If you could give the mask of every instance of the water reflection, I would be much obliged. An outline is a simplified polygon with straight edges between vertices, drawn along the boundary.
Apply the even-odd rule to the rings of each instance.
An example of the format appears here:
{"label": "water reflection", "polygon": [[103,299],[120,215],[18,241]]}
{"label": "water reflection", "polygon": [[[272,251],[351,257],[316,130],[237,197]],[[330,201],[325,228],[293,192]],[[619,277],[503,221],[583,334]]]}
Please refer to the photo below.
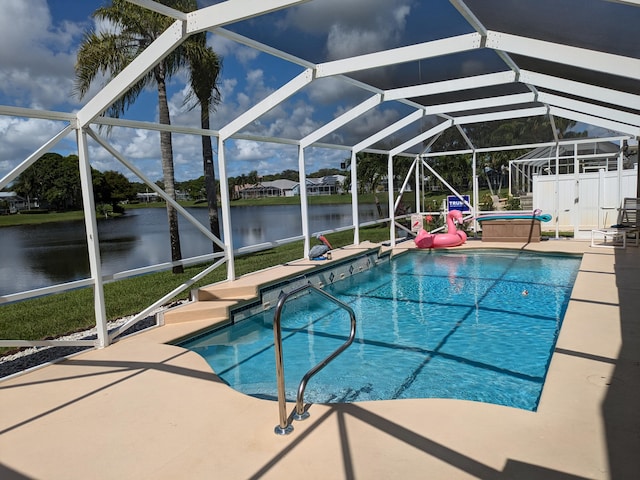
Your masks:
{"label": "water reflection", "polygon": [[[0,295],[4,295],[85,278],[90,275],[88,255],[83,221],[64,222],[1,228],[0,233]],[[98,231],[103,274],[108,275],[127,270],[170,261],[166,210],[162,208],[145,208],[129,211],[123,217],[108,219],[98,219]],[[234,248],[274,241],[303,234],[299,205],[279,205],[275,206],[234,207],[230,210]],[[352,225],[351,205],[314,205],[309,207],[309,224],[312,232]],[[212,242],[185,218],[179,217],[182,253],[184,258],[212,253]],[[359,212],[361,223],[378,218],[374,205],[363,205]],[[192,208],[187,210],[204,225],[208,225],[207,209],[203,208]]]}

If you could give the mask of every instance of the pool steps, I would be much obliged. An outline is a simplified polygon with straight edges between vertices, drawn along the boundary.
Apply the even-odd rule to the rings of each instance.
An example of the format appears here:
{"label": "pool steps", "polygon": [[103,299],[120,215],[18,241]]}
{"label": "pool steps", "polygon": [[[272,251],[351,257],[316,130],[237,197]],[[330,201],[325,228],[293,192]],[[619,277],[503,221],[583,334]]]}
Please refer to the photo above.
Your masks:
{"label": "pool steps", "polygon": [[388,258],[391,253],[391,249],[369,242],[364,242],[357,246],[353,245],[337,249],[332,251],[332,260],[321,261],[299,260],[242,276],[234,281],[217,283],[191,291],[191,301],[164,311],[158,314],[159,324],[174,324],[207,320],[209,327],[223,326],[233,320],[239,320],[275,306],[281,288],[294,288],[300,284],[310,282],[320,287],[365,269],[372,263],[369,258]]}

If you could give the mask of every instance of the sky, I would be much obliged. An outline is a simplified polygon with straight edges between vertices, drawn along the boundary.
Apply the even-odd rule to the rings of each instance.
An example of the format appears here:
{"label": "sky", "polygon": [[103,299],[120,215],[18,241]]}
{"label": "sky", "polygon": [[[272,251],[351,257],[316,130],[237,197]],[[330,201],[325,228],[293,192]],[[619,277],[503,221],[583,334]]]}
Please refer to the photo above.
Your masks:
{"label": "sky", "polygon": [[[74,93],[74,66],[77,52],[85,30],[105,28],[90,17],[96,8],[109,0],[20,0],[3,2],[0,22],[0,105],[14,106],[66,112],[78,111],[101,85],[97,80],[86,98],[81,100]],[[300,73],[302,68],[220,37],[209,34],[209,43],[224,61],[219,85],[223,98],[212,118],[212,129],[218,129]],[[277,107],[247,129],[252,133],[300,139],[366,96],[356,91],[350,100],[336,101],[337,90],[331,80],[316,82],[301,95],[294,97],[286,104]],[[0,177],[5,175],[65,126],[64,122],[0,116]],[[228,175],[235,176],[255,170],[261,175],[277,173],[287,169],[298,170],[297,148],[290,146],[248,141],[228,141]],[[344,24],[331,26],[329,18],[320,19],[312,7],[305,14],[298,12],[280,16],[282,22],[298,22],[301,29],[311,29],[307,41],[325,42],[317,47],[330,57],[345,54],[345,48],[355,51],[375,36],[372,31],[358,30],[357,41],[350,41]],[[159,138],[156,132],[115,127],[107,137],[114,146],[154,181],[162,178],[159,156]],[[176,180],[181,181],[202,176],[201,144],[199,136],[173,135]],[[185,74],[179,74],[169,83],[168,92],[172,124],[199,127],[199,109],[188,109],[183,102],[188,91]],[[157,90],[152,88],[143,93],[122,118],[157,122]],[[308,154],[311,160],[306,171],[313,172],[323,168],[338,168],[348,155],[345,151],[310,148]],[[139,178],[124,168],[96,143],[90,140],[91,165],[101,171],[112,170],[122,171],[133,182]],[[381,128],[390,120],[396,121],[401,114],[391,107],[361,119],[366,130]],[[398,17],[388,25],[387,37],[397,34],[410,10],[412,1],[396,0]],[[65,155],[78,153],[74,136],[69,137],[51,150]],[[369,6],[378,0],[353,0],[351,11],[355,15],[363,2]],[[324,39],[314,35],[313,29],[326,29],[335,32]],[[335,4],[344,4],[336,0],[325,0]]]}
{"label": "sky", "polygon": [[[272,14],[258,24],[250,21],[230,27],[259,39],[269,37],[273,45],[294,55],[312,52],[312,62],[321,62],[370,52],[378,48],[388,48],[470,32],[470,27],[447,0],[323,0]],[[95,22],[91,13],[110,0],[3,0],[0,18],[0,105],[33,108],[63,112],[77,112],[99,89],[104,79],[96,80],[84,100],[74,95],[74,64],[83,35],[90,27],[98,31],[108,27]],[[219,129],[303,71],[301,67],[215,35],[209,35],[208,42],[224,61],[219,83],[222,100],[211,120],[213,129]],[[300,139],[371,95],[353,87],[338,86],[334,78],[316,81],[247,127],[244,131],[265,136]],[[61,130],[67,123],[0,115],[0,179]],[[396,80],[386,75],[401,76],[407,84],[422,80],[434,81],[496,71],[496,61],[485,51],[481,62],[467,54],[453,55],[449,64],[424,61],[380,71],[364,72],[371,77],[364,79],[385,88]],[[228,176],[235,176],[255,170],[260,175],[278,173],[287,169],[298,170],[297,148],[289,145],[237,140],[227,142]],[[116,127],[108,135],[110,143],[153,181],[162,179],[158,132]],[[409,108],[398,103],[386,102],[331,135],[325,142],[354,144],[404,116]],[[174,134],[173,140],[176,181],[199,178],[203,173],[200,137]],[[167,87],[172,124],[199,127],[199,110],[189,108],[184,101],[188,91],[186,75],[182,72],[173,77]],[[122,118],[156,122],[158,117],[157,89],[151,88],[142,94]],[[338,168],[349,154],[344,150],[308,148],[307,172],[312,173],[322,168]],[[95,142],[89,141],[91,166],[101,171],[118,170],[134,181],[140,180]],[[70,136],[51,150],[64,155],[77,153],[75,138]],[[410,138],[427,124],[413,126],[401,133]],[[218,1],[198,0],[201,7]],[[396,145],[403,139],[395,138]]]}

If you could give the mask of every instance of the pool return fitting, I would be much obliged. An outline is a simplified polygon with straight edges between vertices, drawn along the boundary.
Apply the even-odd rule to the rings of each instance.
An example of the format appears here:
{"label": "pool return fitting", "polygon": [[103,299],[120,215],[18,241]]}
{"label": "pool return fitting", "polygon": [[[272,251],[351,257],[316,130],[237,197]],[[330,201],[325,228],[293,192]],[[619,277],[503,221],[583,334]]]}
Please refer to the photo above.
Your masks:
{"label": "pool return fitting", "polygon": [[274,335],[279,412],[279,423],[274,430],[277,435],[285,435],[293,432],[293,427],[287,415],[286,406],[286,399],[282,345],[281,312],[287,300],[291,297],[299,294],[307,290],[315,291],[348,312],[351,320],[350,334],[346,342],[305,374],[298,387],[296,405],[292,417],[296,420],[304,420],[310,415],[304,408],[304,394],[308,381],[348,347],[353,342],[356,332],[356,318],[353,309],[340,300],[319,288],[309,283],[280,296],[275,310],[273,326]]}

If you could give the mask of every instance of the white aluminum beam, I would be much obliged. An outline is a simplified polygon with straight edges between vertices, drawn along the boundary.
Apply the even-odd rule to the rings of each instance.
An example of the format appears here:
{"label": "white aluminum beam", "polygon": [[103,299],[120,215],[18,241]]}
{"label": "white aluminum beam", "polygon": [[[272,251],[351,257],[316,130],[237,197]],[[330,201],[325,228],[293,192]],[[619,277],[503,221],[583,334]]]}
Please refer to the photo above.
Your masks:
{"label": "white aluminum beam", "polygon": [[535,94],[531,92],[527,93],[518,94],[495,97],[491,97],[480,99],[460,102],[456,102],[445,104],[439,104],[425,107],[426,114],[435,114],[474,110],[502,106],[513,105],[532,102],[536,102]]}
{"label": "white aluminum beam", "polygon": [[533,108],[515,110],[511,110],[482,114],[463,116],[454,118],[454,122],[456,125],[460,125],[493,121],[534,116],[547,115],[547,107],[535,107]]}
{"label": "white aluminum beam", "polygon": [[381,103],[382,99],[382,94],[376,94],[351,109],[313,132],[305,137],[300,142],[300,146],[304,148],[317,141],[339,128],[357,118]]}
{"label": "white aluminum beam", "polygon": [[236,279],[235,266],[235,257],[233,247],[233,235],[231,223],[229,189],[229,181],[227,171],[226,151],[225,150],[224,139],[218,136],[218,164],[219,170],[220,192],[223,232],[225,247],[225,252],[227,256],[227,280],[232,281]]}
{"label": "white aluminum beam", "polygon": [[354,229],[353,245],[360,245],[359,227],[360,227],[359,211],[358,190],[357,163],[356,165],[357,159],[356,151],[355,149],[351,151],[350,162],[351,186],[352,217],[352,225]]}
{"label": "white aluminum beam", "polygon": [[305,68],[315,68],[315,64],[301,58],[282,51],[260,42],[224,28],[219,27],[208,30],[214,34],[259,51],[287,61],[294,64],[299,65]]}
{"label": "white aluminum beam", "polygon": [[476,31],[482,35],[486,35],[487,31],[486,27],[484,25],[476,16],[466,4],[463,0],[450,0],[450,2],[458,11],[465,19]]}
{"label": "white aluminum beam", "polygon": [[443,122],[423,133],[396,147],[389,152],[392,157],[431,137],[438,134],[453,125],[453,120],[447,120]]}
{"label": "white aluminum beam", "polygon": [[114,101],[122,95],[162,59],[175,49],[184,39],[183,32],[183,22],[176,21],[127,66],[94,96],[77,114],[78,122],[80,127],[85,127],[94,119],[103,113]]}
{"label": "white aluminum beam", "polygon": [[258,1],[236,0],[229,0],[188,13],[188,17],[187,34],[193,34],[217,26],[221,26],[273,12],[274,11],[308,2],[309,0],[262,0]]}
{"label": "white aluminum beam", "polygon": [[469,138],[467,134],[462,127],[458,124],[456,127],[458,131],[465,141],[469,147],[471,149],[475,151],[476,148],[472,141]]}
{"label": "white aluminum beam", "polygon": [[75,129],[70,125],[68,125],[60,132],[49,140],[2,178],[0,180],[0,190],[7,186],[9,182],[10,182],[23,172],[39,159],[43,154],[48,152],[54,146],[73,131]]}
{"label": "white aluminum beam", "polygon": [[167,202],[171,204],[180,214],[210,240],[224,250],[225,245],[207,228],[163,190],[150,179],[138,168],[129,161],[105,139],[92,130],[88,128],[87,133],[99,144],[127,168],[142,180],[155,192]]}
{"label": "white aluminum beam", "polygon": [[387,101],[424,96],[443,93],[484,87],[514,82],[516,79],[516,74],[512,71],[501,72],[481,75],[431,83],[388,90],[384,92],[384,100]]}
{"label": "white aluminum beam", "polygon": [[[596,139],[592,138],[573,138],[562,140],[558,142],[553,141],[528,144],[509,145],[477,148],[476,147],[475,152],[480,153],[526,149],[533,149],[541,147],[553,147],[557,144],[563,145],[566,144],[599,143],[604,142],[618,142],[621,140],[626,140],[633,138],[630,134],[625,136],[601,137]],[[427,157],[448,156],[455,155],[470,154],[474,152],[471,150],[460,150],[456,151],[434,152],[424,153],[420,156]],[[522,160],[526,162],[527,160]]]}
{"label": "white aluminum beam", "polygon": [[547,104],[580,112],[589,115],[600,117],[614,121],[630,124],[636,127],[640,127],[640,115],[630,113],[589,103],[576,100],[548,93],[539,93],[538,97],[539,101]]}
{"label": "white aluminum beam", "polygon": [[97,117],[92,123],[100,125],[106,125],[154,131],[161,131],[190,135],[218,137],[219,132],[211,129],[207,130],[195,127],[191,127],[171,124],[172,125],[161,124],[143,121],[129,120],[119,118],[103,117]]}
{"label": "white aluminum beam", "polygon": [[301,220],[302,233],[304,237],[303,248],[303,254],[304,258],[309,259],[310,243],[309,218],[308,215],[308,199],[307,182],[305,161],[304,148],[301,146],[298,147],[298,170],[299,174],[300,196]]}
{"label": "white aluminum beam", "polygon": [[493,31],[488,31],[486,47],[553,62],[606,73],[639,80],[640,76],[640,59],[611,54],[577,47],[534,39]]}
{"label": "white aluminum beam", "polygon": [[640,137],[640,129],[629,125],[604,119],[562,108],[551,106],[549,112],[553,115],[572,120],[604,128],[610,130],[630,135],[637,138]]}
{"label": "white aluminum beam", "polygon": [[640,110],[640,96],[607,88],[582,83],[535,72],[526,70],[522,70],[519,77],[521,82],[556,91],[580,96],[589,99],[597,99],[602,102]]}
{"label": "white aluminum beam", "polygon": [[[486,42],[486,37],[488,30],[485,26],[476,16],[466,4],[466,2],[462,0],[450,0],[450,2],[476,31],[481,34]],[[496,51],[497,55],[502,59],[506,66],[517,74],[520,72],[520,68],[506,52],[500,51]],[[534,92],[535,94],[535,88],[529,87]]]}
{"label": "white aluminum beam", "polygon": [[130,3],[135,4],[142,7],[147,9],[178,20],[187,21],[187,13],[177,10],[152,0],[126,0]]}
{"label": "white aluminum beam", "polygon": [[[472,149],[464,149],[466,150],[446,151],[438,151],[426,153],[422,153],[420,157],[430,158],[434,157],[447,156],[460,155],[473,154],[474,150]],[[479,149],[478,149],[474,151],[479,151]]]}
{"label": "white aluminum beam", "polygon": [[97,224],[95,203],[94,199],[91,167],[89,160],[87,141],[87,136],[84,130],[78,128],[76,132],[79,158],[79,167],[83,202],[84,220],[91,277],[94,283],[93,293],[94,297],[94,311],[97,333],[97,347],[103,348],[109,345],[105,295],[104,290]]}
{"label": "white aluminum beam", "polygon": [[353,151],[359,152],[373,144],[389,136],[395,132],[405,127],[418,120],[424,116],[424,110],[416,110],[402,119],[387,127],[373,135],[360,142],[353,147]]}
{"label": "white aluminum beam", "polygon": [[43,119],[69,121],[67,122],[75,121],[76,116],[71,113],[67,113],[43,110],[36,110],[28,108],[1,105],[0,108],[0,115],[8,116]]}
{"label": "white aluminum beam", "polygon": [[613,3],[618,3],[633,6],[640,6],[640,0],[605,0]]}
{"label": "white aluminum beam", "polygon": [[317,66],[317,77],[324,77],[344,74],[352,72],[393,65],[471,50],[480,48],[482,37],[479,33],[471,33],[443,39],[367,54],[324,63]]}
{"label": "white aluminum beam", "polygon": [[257,104],[223,127],[220,131],[220,137],[223,141],[228,138],[253,121],[273,108],[308,84],[313,80],[313,70],[307,69]]}

